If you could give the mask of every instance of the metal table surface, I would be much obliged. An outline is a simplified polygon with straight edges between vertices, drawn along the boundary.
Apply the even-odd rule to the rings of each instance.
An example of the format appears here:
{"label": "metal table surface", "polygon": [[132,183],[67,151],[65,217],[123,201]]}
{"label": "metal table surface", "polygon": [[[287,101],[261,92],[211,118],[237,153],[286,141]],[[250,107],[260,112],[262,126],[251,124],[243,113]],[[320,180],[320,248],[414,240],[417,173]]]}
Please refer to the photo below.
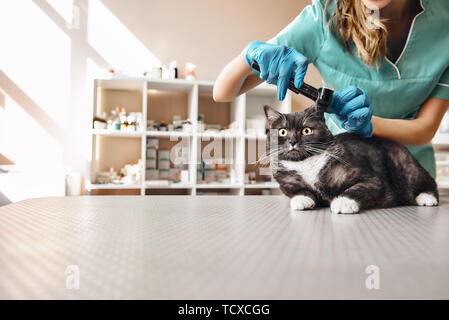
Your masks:
{"label": "metal table surface", "polygon": [[[71,299],[235,299],[382,298],[449,298],[449,199],[443,196],[440,207],[402,207],[369,211],[354,215],[334,215],[326,208],[303,212],[290,212],[288,199],[282,196],[157,196],[151,197],[127,196],[33,198],[0,208],[0,298]],[[372,279],[378,280],[379,288],[368,289],[367,284],[377,283]]]}

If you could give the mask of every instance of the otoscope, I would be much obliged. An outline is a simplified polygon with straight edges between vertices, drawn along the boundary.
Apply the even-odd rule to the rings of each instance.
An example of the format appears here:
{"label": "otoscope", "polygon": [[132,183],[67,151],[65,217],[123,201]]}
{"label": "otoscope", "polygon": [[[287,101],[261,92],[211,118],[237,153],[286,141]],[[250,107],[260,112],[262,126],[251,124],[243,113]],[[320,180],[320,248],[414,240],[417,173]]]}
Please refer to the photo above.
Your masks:
{"label": "otoscope", "polygon": [[[318,89],[308,84],[304,83],[300,88],[296,88],[294,84],[294,78],[292,77],[289,82],[289,86],[288,89],[297,94],[301,94],[314,101],[319,105],[326,109],[332,101],[332,96],[334,91],[328,88],[321,87]],[[258,62],[253,62],[252,67],[256,71],[260,72],[260,68]]]}

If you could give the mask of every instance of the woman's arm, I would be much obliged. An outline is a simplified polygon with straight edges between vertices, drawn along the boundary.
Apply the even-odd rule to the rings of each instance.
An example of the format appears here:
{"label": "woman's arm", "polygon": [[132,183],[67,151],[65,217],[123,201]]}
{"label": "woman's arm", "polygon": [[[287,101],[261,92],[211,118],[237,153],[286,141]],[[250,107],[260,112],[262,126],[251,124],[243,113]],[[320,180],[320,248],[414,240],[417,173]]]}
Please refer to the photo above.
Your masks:
{"label": "woman's arm", "polygon": [[400,142],[406,145],[423,145],[431,141],[438,129],[442,119],[449,106],[449,100],[445,100],[433,97],[431,97],[423,104],[416,118],[412,120],[388,119],[372,116],[373,130],[373,135],[384,138],[392,139]]}
{"label": "woman's arm", "polygon": [[222,70],[215,83],[213,91],[213,99],[217,102],[229,102],[239,95],[259,85],[263,81],[256,77],[252,72],[245,60],[245,53],[243,52],[234,59]]}
{"label": "woman's arm", "polygon": [[[214,88],[214,100],[219,101],[226,102],[230,101],[238,95],[243,93],[255,87],[263,81],[268,83],[277,85],[277,96],[280,101],[284,100],[289,85],[290,79],[294,73],[294,83],[297,88],[301,88],[307,69],[308,61],[306,57],[291,47],[256,41],[252,41],[244,50],[241,54],[227,65],[221,73],[216,81]],[[250,66],[255,62],[259,63],[260,73],[260,81],[251,71]]]}

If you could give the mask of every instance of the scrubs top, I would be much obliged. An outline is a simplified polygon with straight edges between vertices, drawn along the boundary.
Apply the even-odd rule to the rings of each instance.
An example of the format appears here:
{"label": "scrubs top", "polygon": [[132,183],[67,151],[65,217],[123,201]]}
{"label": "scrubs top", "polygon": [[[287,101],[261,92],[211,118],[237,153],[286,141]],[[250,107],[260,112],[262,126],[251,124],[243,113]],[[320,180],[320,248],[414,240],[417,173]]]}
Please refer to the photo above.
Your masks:
{"label": "scrubs top", "polygon": [[[338,90],[354,85],[364,89],[370,98],[371,105],[376,116],[394,119],[414,119],[423,103],[430,97],[434,97],[449,100],[449,0],[422,0],[420,4],[423,10],[413,20],[406,43],[398,59],[393,62],[386,58],[377,69],[375,65],[371,67],[366,65],[357,54],[355,45],[345,50],[337,32],[329,30],[326,17],[322,17],[326,0],[314,0],[311,5],[307,6],[288,26],[268,42],[292,47],[304,55],[318,70],[326,87],[330,87]],[[434,152],[431,143],[421,146],[407,146],[411,152],[432,176],[436,176]],[[332,133],[337,134],[342,132],[341,121],[334,114],[326,114],[326,122]],[[329,6],[327,17],[334,8],[334,4]]]}

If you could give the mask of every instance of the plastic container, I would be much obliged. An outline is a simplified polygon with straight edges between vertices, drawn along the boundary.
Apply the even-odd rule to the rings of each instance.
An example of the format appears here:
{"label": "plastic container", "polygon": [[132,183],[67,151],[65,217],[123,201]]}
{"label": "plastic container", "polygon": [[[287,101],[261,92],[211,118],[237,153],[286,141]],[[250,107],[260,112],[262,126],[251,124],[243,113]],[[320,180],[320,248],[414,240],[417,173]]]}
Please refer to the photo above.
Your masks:
{"label": "plastic container", "polygon": [[204,179],[207,183],[208,182],[216,181],[216,173],[215,169],[205,169],[204,172]]}
{"label": "plastic container", "polygon": [[146,180],[157,180],[159,178],[159,174],[158,170],[154,169],[146,169]]}
{"label": "plastic container", "polygon": [[169,170],[167,169],[159,169],[159,178],[162,180],[168,180],[169,178]]}
{"label": "plastic container", "polygon": [[169,177],[168,179],[172,181],[175,180],[177,180],[178,173],[180,172],[180,169],[176,168],[172,168],[170,169],[169,170]]}
{"label": "plastic container", "polygon": [[148,140],[147,138],[147,147],[158,149],[159,147],[159,140],[157,139],[153,139],[149,138]]}
{"label": "plastic container", "polygon": [[157,157],[157,150],[154,148],[147,148],[147,153],[146,155],[147,159],[156,159]]}
{"label": "plastic container", "polygon": [[146,162],[146,168],[152,169],[156,169],[157,163],[155,158],[151,158],[153,159],[147,159]]}
{"label": "plastic container", "polygon": [[182,170],[181,173],[181,183],[186,184],[190,183],[189,182],[189,171],[187,170]]}
{"label": "plastic container", "polygon": [[161,160],[169,160],[170,158],[170,151],[168,150],[159,150],[158,153],[158,159]]}
{"label": "plastic container", "polygon": [[168,169],[166,170],[170,169],[170,164],[169,160],[161,159],[159,159],[158,164],[158,168],[161,169]]}

